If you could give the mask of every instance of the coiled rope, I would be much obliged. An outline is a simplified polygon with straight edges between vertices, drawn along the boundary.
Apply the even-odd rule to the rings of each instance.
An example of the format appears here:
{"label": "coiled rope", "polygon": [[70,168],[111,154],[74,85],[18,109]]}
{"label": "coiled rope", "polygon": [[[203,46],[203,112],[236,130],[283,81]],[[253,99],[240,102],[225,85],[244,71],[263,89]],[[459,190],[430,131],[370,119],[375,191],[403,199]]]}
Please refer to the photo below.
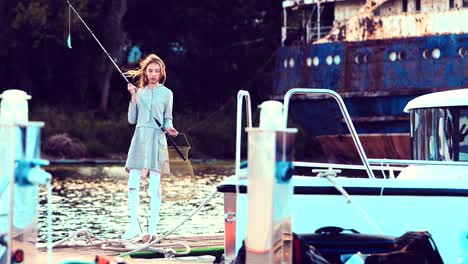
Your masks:
{"label": "coiled rope", "polygon": [[201,209],[214,195],[218,193],[216,189],[215,190],[211,192],[203,202],[184,219],[177,225],[172,229],[162,236],[153,241],[151,241],[147,244],[133,250],[132,251],[121,254],[118,256],[126,256],[146,249],[160,242],[160,241],[168,236],[174,232]]}
{"label": "coiled rope", "polygon": [[[140,251],[146,250],[157,253],[161,253],[168,257],[186,255],[190,253],[191,249],[189,245],[182,242],[178,242],[163,244],[160,243],[162,240],[172,234],[193,216],[212,199],[214,195],[218,193],[216,189],[215,189],[202,201],[198,207],[194,210],[178,224],[173,228],[157,239],[151,240],[142,246],[140,242],[140,238],[136,238],[128,240],[120,239],[107,239],[99,237],[86,230],[79,230],[72,233],[67,237],[53,243],[49,243],[45,246],[39,246],[39,248],[47,248],[82,247],[94,246],[106,250],[121,252],[126,252],[119,255],[120,256],[127,256]],[[182,251],[177,251],[173,249],[176,245],[185,249]]]}

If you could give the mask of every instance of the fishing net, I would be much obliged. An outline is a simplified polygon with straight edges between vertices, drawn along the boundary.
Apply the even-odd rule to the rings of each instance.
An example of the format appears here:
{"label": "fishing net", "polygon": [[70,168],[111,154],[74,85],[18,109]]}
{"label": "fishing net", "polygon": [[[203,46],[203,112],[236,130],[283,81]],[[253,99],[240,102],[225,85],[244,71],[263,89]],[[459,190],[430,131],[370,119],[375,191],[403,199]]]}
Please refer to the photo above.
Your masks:
{"label": "fishing net", "polygon": [[185,157],[185,161],[173,146],[171,146],[168,139],[167,150],[169,155],[169,159],[165,161],[164,167],[169,165],[170,173],[161,173],[161,184],[163,200],[168,200],[172,201],[193,199],[195,196],[195,177],[193,168],[189,156],[190,145],[185,134],[181,133],[173,139],[181,153]]}

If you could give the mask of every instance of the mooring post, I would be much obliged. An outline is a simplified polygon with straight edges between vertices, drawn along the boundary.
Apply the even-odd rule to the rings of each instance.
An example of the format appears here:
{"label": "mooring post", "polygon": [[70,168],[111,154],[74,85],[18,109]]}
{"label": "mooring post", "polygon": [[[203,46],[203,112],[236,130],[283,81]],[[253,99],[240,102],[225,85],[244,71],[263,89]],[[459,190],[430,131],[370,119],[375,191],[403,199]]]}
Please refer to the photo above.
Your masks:
{"label": "mooring post", "polygon": [[248,136],[248,217],[246,244],[246,263],[292,263],[292,241],[291,218],[293,187],[291,181],[293,170],[292,161],[294,136],[298,129],[287,129],[282,127],[282,103],[272,102],[261,106],[262,110],[260,117],[260,128],[247,128]]}

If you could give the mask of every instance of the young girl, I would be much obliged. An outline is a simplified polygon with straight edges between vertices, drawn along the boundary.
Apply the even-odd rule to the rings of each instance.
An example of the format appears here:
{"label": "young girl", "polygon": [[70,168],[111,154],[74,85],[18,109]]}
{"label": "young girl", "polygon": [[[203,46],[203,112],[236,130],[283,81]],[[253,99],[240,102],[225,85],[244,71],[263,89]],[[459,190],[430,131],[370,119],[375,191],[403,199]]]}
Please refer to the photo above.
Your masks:
{"label": "young girl", "polygon": [[169,169],[167,143],[164,132],[158,127],[154,117],[161,123],[170,136],[177,136],[178,132],[173,126],[172,119],[173,93],[168,88],[163,85],[166,79],[165,63],[155,54],[150,54],[140,62],[140,68],[126,72],[127,76],[133,77],[138,79],[138,88],[129,82],[128,89],[131,95],[131,99],[128,112],[128,120],[130,124],[136,124],[136,128],[131,142],[125,167],[129,172],[128,189],[128,196],[131,219],[131,222],[127,230],[122,236],[123,239],[130,239],[141,235],[138,219],[139,195],[140,182],[141,176],[149,175],[150,210],[149,233],[143,237],[143,241],[146,242],[155,237],[161,203],[160,179],[161,173],[169,173]]}

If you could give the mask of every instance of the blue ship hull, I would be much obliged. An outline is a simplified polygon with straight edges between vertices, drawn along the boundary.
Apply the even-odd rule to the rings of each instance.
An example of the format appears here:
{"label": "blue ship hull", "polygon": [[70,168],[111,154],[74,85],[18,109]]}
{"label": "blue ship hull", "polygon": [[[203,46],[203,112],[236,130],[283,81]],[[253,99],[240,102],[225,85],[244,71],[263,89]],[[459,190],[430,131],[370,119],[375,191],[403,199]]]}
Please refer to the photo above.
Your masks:
{"label": "blue ship hull", "polygon": [[[277,51],[275,70],[274,90],[277,95],[284,95],[286,91],[292,88],[324,88],[334,90],[341,94],[353,120],[358,133],[371,134],[409,133],[409,118],[403,109],[410,100],[422,94],[438,91],[468,87],[468,34],[443,35],[408,38],[364,41],[360,42],[339,42],[283,47]],[[348,130],[334,102],[324,98],[310,98],[297,96],[292,98],[290,109],[293,118],[313,136],[348,134]]]}

